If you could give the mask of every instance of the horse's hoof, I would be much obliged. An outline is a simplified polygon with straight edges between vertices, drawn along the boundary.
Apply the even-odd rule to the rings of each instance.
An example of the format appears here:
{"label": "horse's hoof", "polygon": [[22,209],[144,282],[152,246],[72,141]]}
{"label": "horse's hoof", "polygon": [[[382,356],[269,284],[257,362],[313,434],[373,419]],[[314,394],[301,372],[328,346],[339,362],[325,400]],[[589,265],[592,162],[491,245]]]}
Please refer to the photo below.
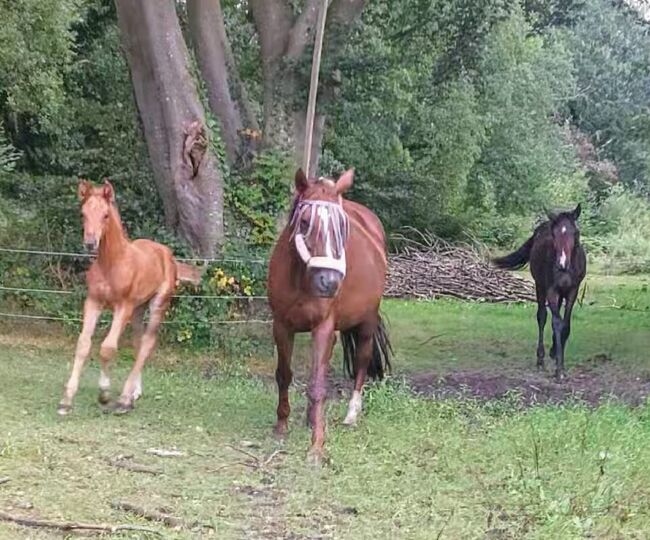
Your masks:
{"label": "horse's hoof", "polygon": [[350,417],[348,414],[342,422],[342,426],[343,425],[350,428],[356,427],[357,423],[357,417]]}
{"label": "horse's hoof", "polygon": [[546,367],[544,363],[540,363],[538,361],[537,366],[538,371],[543,372],[547,371],[546,370]]}
{"label": "horse's hoof", "polygon": [[310,449],[307,455],[307,465],[316,469],[320,468],[324,464],[325,460],[324,450]]}
{"label": "horse's hoof", "polygon": [[72,410],[72,406],[70,405],[64,404],[62,403],[58,405],[57,410],[57,414],[60,416],[67,416]]}
{"label": "horse's hoof", "polygon": [[102,405],[108,405],[111,401],[110,392],[107,390],[100,390],[98,398],[98,402]]}
{"label": "horse's hoof", "polygon": [[114,404],[112,410],[113,414],[118,415],[124,415],[130,413],[134,408],[132,401],[126,404],[119,401]]}
{"label": "horse's hoof", "polygon": [[273,432],[274,436],[276,439],[283,440],[286,436],[288,429],[286,423],[279,423],[274,427]]}
{"label": "horse's hoof", "polygon": [[559,382],[563,381],[566,377],[566,375],[564,371],[556,371],[555,374],[555,378],[557,382]]}

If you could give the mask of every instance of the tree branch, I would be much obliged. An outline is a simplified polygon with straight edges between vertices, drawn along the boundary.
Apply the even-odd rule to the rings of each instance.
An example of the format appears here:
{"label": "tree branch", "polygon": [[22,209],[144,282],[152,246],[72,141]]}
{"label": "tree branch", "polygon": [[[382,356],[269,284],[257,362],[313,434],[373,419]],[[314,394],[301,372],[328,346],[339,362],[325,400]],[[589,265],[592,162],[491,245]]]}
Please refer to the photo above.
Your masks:
{"label": "tree branch", "polygon": [[[220,121],[220,129],[228,159],[231,164],[237,160],[239,145],[239,138],[238,133],[243,127],[239,110],[231,94],[228,79],[229,71],[224,46],[225,33],[222,11],[219,0],[187,0],[186,7],[188,18],[188,24],[193,45],[197,55],[199,67],[207,85],[209,104],[212,111]],[[219,28],[224,31],[222,36]]]}
{"label": "tree branch", "polygon": [[292,24],[292,15],[291,8],[286,0],[248,0],[260,39],[263,64],[265,66],[273,65],[279,61],[285,52],[287,41]]}
{"label": "tree branch", "polygon": [[305,5],[290,31],[289,40],[286,52],[286,56],[291,59],[295,59],[301,56],[310,40],[313,35],[318,15],[319,9],[322,3],[320,0],[306,0]]}
{"label": "tree branch", "polygon": [[123,531],[138,531],[163,536],[160,532],[154,529],[146,527],[134,525],[113,525],[67,522],[57,522],[45,520],[39,520],[17,516],[0,511],[0,521],[5,521],[14,523],[23,526],[37,528],[43,528],[69,532],[72,531],[89,531],[104,532],[114,534]]}

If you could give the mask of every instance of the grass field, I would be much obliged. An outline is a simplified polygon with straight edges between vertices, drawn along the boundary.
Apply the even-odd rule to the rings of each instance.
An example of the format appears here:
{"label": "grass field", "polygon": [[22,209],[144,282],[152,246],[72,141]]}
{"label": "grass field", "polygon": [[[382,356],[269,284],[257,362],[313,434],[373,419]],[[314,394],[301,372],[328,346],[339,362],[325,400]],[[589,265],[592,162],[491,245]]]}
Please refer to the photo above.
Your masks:
{"label": "grass field", "polygon": [[[328,442],[330,463],[317,471],[304,464],[309,435],[304,423],[303,383],[306,366],[305,340],[301,340],[295,363],[298,381],[292,392],[291,433],[283,445],[271,437],[276,401],[272,357],[262,354],[244,361],[206,353],[190,355],[171,348],[160,350],[144,375],[145,394],[132,415],[123,418],[102,414],[96,403],[98,368],[95,362],[87,368],[72,416],[60,420],[55,412],[74,346],[71,338],[3,325],[0,334],[0,476],[11,479],[0,486],[0,511],[43,519],[103,523],[135,523],[156,528],[167,538],[490,538],[647,538],[650,524],[650,405],[633,406],[611,399],[594,408],[572,399],[559,404],[523,407],[515,391],[498,400],[472,399],[431,399],[411,394],[407,385],[423,374],[442,377],[459,372],[546,378],[534,373],[535,322],[533,306],[391,301],[384,303],[396,352],[394,377],[368,389],[363,419],[355,430],[340,425],[346,402],[330,400]],[[567,357],[570,381],[582,376],[595,357],[607,357],[607,365],[592,378],[592,385],[637,380],[640,392],[650,377],[650,298],[646,278],[590,278],[583,308],[577,308]],[[115,501],[126,501],[151,510],[162,508],[190,523],[198,521],[215,529],[177,529],[147,522],[112,506]],[[0,522],[0,538],[62,538],[58,531],[25,529]],[[114,467],[115,460],[122,457],[155,468],[160,474],[140,473]],[[180,448],[185,456],[162,458],[147,454],[147,448]],[[130,363],[130,351],[124,351],[118,363],[116,382],[123,380]],[[123,538],[154,538],[139,531],[113,536]]]}

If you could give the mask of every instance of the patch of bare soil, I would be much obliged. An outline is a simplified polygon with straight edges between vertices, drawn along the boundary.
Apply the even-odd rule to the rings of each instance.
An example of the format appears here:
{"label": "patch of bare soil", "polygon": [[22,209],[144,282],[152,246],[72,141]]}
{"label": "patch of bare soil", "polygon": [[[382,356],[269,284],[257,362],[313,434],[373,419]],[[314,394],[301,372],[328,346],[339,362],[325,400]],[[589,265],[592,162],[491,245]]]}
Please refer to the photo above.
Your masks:
{"label": "patch of bare soil", "polygon": [[634,406],[642,404],[650,395],[650,373],[625,371],[616,365],[612,358],[606,355],[597,355],[568,370],[567,377],[561,382],[555,381],[550,372],[550,366],[554,366],[554,362],[547,361],[547,372],[536,371],[534,365],[516,370],[512,368],[500,372],[496,369],[451,372],[443,374],[432,372],[414,374],[406,378],[412,389],[420,395],[438,398],[471,398],[488,401],[502,398],[513,393],[520,396],[521,401],[526,405],[550,403],[559,403],[569,400],[579,400],[595,406],[605,400],[614,399]]}

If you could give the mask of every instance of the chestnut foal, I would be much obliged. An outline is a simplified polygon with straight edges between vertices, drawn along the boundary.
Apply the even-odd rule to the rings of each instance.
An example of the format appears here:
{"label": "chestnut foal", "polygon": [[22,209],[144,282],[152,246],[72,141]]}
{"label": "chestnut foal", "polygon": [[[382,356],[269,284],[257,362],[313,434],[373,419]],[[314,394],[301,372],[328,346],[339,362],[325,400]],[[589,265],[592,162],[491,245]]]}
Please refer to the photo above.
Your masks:
{"label": "chestnut foal", "polygon": [[[58,414],[65,415],[71,411],[73,399],[78,389],[80,376],[91,350],[91,339],[102,311],[107,307],[113,311],[111,328],[100,349],[101,371],[99,381],[99,402],[104,405],[110,404],[110,364],[116,353],[120,337],[128,323],[132,323],[136,357],[134,365],[124,385],[121,396],[112,409],[117,413],[126,413],[133,409],[134,403],[142,394],[141,372],[155,345],[157,331],[179,281],[200,283],[200,271],[196,268],[176,262],[171,250],[164,245],[145,239],[130,241],[125,234],[116,205],[113,186],[107,180],[101,187],[95,187],[88,181],[82,180],[78,187],[83,225],[83,237],[85,249],[96,257],[86,274],[88,293],[84,304],[83,327],[78,339],[71,376],[66,384],[63,398],[58,407]],[[145,327],[144,315],[147,305],[151,314]]]}

